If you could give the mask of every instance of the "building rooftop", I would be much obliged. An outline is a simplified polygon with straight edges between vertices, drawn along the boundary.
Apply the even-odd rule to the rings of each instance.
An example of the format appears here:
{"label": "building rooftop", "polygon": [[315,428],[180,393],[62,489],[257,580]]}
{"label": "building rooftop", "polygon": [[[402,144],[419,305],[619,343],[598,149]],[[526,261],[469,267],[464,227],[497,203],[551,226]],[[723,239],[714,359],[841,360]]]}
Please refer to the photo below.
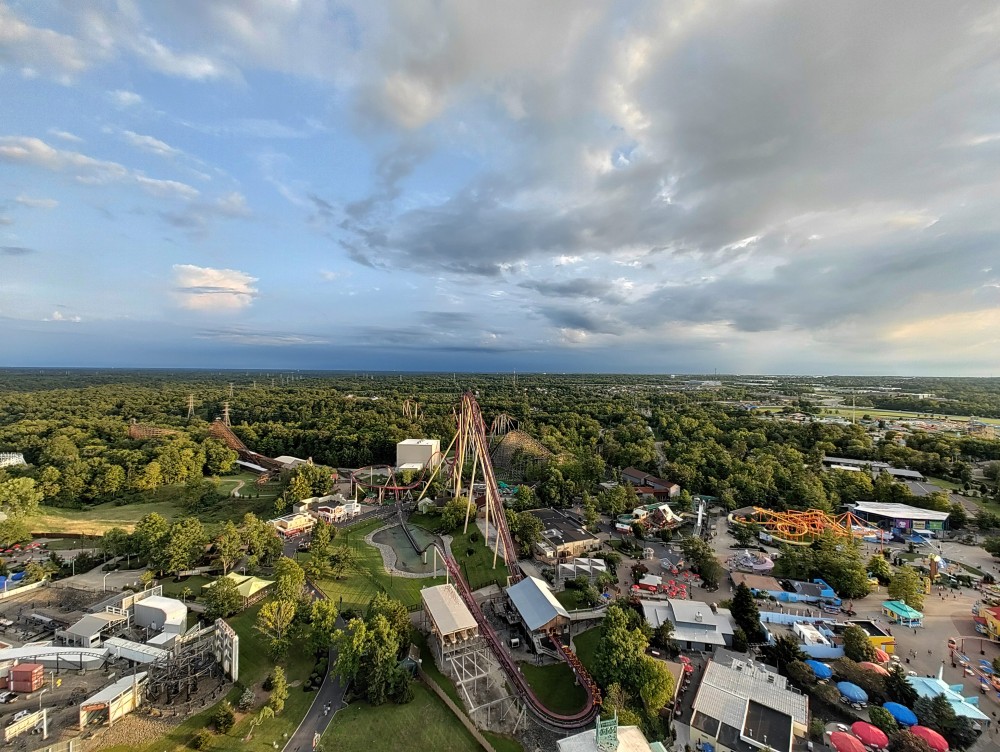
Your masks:
{"label": "building rooftop", "polygon": [[109,685],[88,698],[84,701],[83,705],[97,705],[110,703],[132,690],[133,686],[145,682],[147,676],[147,672],[138,672],[137,674],[124,677]]}
{"label": "building rooftop", "polygon": [[913,619],[922,619],[923,613],[912,608],[902,601],[887,601],[882,603],[882,607],[904,618]]}
{"label": "building rooftop", "polygon": [[507,594],[529,630],[534,631],[559,616],[569,618],[569,614],[554,596],[547,583],[535,577],[527,577],[506,589]]}
{"label": "building rooftop", "polygon": [[[274,584],[275,582],[247,575],[239,575],[233,572],[229,572],[225,577],[234,581],[241,596],[245,599],[249,598],[266,588]],[[218,579],[203,585],[203,589],[213,587],[218,581]]]}
{"label": "building rooftop", "polygon": [[978,697],[965,698],[960,692],[965,686],[961,684],[949,685],[942,678],[943,667],[936,678],[913,676],[907,677],[907,681],[914,689],[920,697],[933,698],[940,695],[944,696],[952,707],[957,716],[963,716],[978,721],[991,721],[990,717],[977,707],[978,703]]}
{"label": "building rooftop", "polygon": [[854,506],[853,511],[896,519],[935,521],[944,521],[948,519],[950,513],[917,508],[906,504],[870,502],[857,502]]}
{"label": "building rooftop", "polygon": [[695,711],[705,714],[737,729],[743,728],[748,703],[752,698],[754,702],[789,716],[802,726],[808,724],[808,702],[805,696],[789,688],[785,677],[766,669],[758,663],[731,658],[728,664],[712,660],[708,663],[693,706]]}
{"label": "building rooftop", "polygon": [[596,537],[590,533],[586,532],[580,525],[558,510],[552,509],[533,509],[528,512],[539,519],[543,527],[542,536],[553,545],[557,545],[582,541],[597,541]]}
{"label": "building rooftop", "polygon": [[66,632],[75,635],[88,638],[98,635],[112,625],[126,620],[127,616],[108,612],[93,614],[88,614],[84,616],[75,623],[66,629]]}
{"label": "building rooftop", "polygon": [[[618,745],[615,752],[650,752],[653,748],[638,727],[632,726],[618,726],[617,735]],[[580,733],[557,740],[557,752],[602,752],[597,745],[596,732],[592,729],[588,729]]]}
{"label": "building rooftop", "polygon": [[426,608],[438,630],[442,635],[446,635],[461,631],[478,628],[477,622],[459,595],[455,587],[449,584],[445,584],[421,589],[421,596]]}
{"label": "building rooftop", "polygon": [[646,620],[654,629],[664,622],[669,621],[674,624],[673,639],[680,641],[687,641],[718,645],[725,645],[725,635],[732,635],[735,629],[730,612],[719,608],[715,614],[707,604],[694,601],[669,599],[665,600],[640,600]]}
{"label": "building rooftop", "polygon": [[765,744],[775,750],[785,751],[790,750],[793,734],[792,718],[786,713],[775,710],[752,699],[748,703],[747,711],[742,728],[742,736],[753,739],[759,743]]}

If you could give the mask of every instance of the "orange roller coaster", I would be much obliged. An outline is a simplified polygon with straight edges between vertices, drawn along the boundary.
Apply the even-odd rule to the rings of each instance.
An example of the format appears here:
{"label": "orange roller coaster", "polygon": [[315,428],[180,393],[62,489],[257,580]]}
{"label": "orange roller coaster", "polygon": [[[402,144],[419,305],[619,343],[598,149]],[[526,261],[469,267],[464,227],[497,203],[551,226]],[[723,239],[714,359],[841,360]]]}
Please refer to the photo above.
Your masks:
{"label": "orange roller coaster", "polygon": [[779,511],[754,507],[752,514],[737,520],[757,523],[768,533],[776,539],[796,545],[807,545],[823,534],[829,532],[838,537],[853,537],[862,538],[870,536],[883,537],[885,533],[850,512],[834,515],[815,509],[800,511]]}

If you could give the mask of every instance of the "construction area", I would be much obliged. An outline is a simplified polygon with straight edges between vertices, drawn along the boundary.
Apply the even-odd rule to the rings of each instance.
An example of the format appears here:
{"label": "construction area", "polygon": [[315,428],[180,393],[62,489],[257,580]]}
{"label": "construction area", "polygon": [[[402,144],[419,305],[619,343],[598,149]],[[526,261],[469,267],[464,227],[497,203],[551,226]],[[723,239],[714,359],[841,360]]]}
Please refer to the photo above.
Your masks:
{"label": "construction area", "polygon": [[106,733],[128,714],[136,710],[148,717],[180,720],[214,702],[238,676],[238,637],[225,622],[189,625],[187,606],[178,600],[163,597],[160,586],[136,592],[100,592],[59,583],[11,592],[0,603],[0,722],[5,740],[17,750],[34,748],[73,739],[88,740]]}

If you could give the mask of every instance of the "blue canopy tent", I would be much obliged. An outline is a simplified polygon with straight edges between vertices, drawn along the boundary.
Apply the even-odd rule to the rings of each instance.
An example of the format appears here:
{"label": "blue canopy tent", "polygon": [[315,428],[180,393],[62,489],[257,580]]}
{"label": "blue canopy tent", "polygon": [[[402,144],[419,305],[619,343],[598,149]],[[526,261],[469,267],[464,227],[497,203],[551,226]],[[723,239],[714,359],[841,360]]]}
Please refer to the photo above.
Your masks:
{"label": "blue canopy tent", "polygon": [[887,702],[882,707],[889,712],[899,725],[907,727],[917,725],[918,719],[911,709],[898,703],[892,702]]}
{"label": "blue canopy tent", "polygon": [[858,703],[867,702],[868,696],[866,692],[856,684],[849,682],[843,681],[837,683],[836,686],[841,695],[845,697],[852,702]]}
{"label": "blue canopy tent", "polygon": [[817,660],[810,659],[805,661],[805,662],[813,671],[817,679],[828,679],[834,674],[831,668],[825,664]]}

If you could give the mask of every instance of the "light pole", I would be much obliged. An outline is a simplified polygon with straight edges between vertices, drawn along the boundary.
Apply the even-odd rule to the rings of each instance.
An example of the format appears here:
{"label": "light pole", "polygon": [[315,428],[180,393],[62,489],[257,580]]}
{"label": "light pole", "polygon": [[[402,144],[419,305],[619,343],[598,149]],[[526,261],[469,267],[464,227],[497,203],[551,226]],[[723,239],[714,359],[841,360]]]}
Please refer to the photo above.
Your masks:
{"label": "light pole", "polygon": [[48,688],[43,688],[39,693],[39,712],[41,709],[42,702],[41,702],[43,694],[48,691]]}
{"label": "light pole", "polygon": [[102,590],[105,591],[107,590],[106,586],[106,582],[107,578],[112,572],[109,571],[104,575],[102,585]]}

